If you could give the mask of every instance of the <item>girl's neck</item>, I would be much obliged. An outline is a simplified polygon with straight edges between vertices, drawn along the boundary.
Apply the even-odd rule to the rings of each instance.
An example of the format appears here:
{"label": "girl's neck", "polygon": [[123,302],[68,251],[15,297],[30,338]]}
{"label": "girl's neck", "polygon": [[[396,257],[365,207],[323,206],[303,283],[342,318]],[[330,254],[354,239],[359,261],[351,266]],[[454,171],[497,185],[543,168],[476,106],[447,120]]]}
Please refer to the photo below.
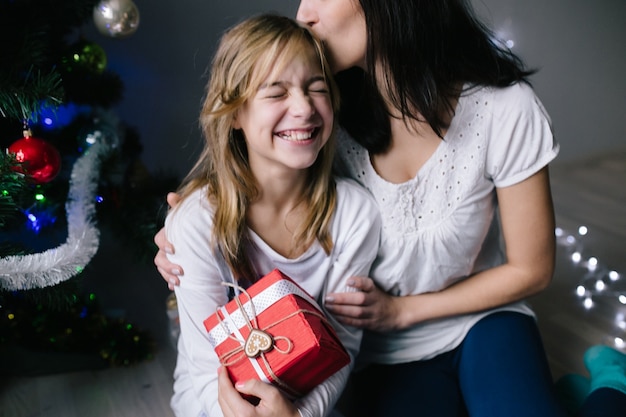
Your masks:
{"label": "girl's neck", "polygon": [[305,176],[288,176],[286,177],[258,178],[260,191],[258,198],[249,205],[247,215],[247,225],[252,230],[268,245],[275,251],[286,258],[296,258],[304,253],[308,247],[297,247],[294,243],[294,231],[298,229],[305,217],[305,211],[303,205],[303,198],[305,186]]}
{"label": "girl's neck", "polygon": [[289,211],[299,204],[302,199],[306,184],[306,171],[301,171],[296,173],[286,173],[279,175],[271,175],[271,173],[267,173],[255,176],[259,187],[259,194],[257,199],[250,204],[272,207],[278,211]]}

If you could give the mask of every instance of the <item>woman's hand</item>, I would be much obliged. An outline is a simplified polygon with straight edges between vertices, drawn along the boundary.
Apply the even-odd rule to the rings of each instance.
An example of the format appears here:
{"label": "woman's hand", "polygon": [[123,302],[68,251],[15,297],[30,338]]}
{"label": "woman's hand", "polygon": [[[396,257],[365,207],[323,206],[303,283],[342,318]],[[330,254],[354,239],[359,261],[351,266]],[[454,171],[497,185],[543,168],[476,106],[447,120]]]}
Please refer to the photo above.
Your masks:
{"label": "woman's hand", "polygon": [[[168,284],[169,289],[173,290],[175,286],[180,284],[179,276],[184,274],[182,267],[170,262],[167,257],[167,253],[174,253],[174,247],[167,240],[164,228],[161,228],[154,238],[155,243],[159,249],[154,259],[155,266],[163,278]],[[168,205],[173,208],[180,202],[180,196],[175,193],[168,193],[167,198]]]}
{"label": "woman's hand", "polygon": [[382,332],[398,329],[402,327],[401,320],[401,297],[395,297],[388,294],[377,287],[372,279],[367,277],[352,277],[349,282],[349,286],[359,291],[353,292],[327,294],[325,301],[325,307],[341,322],[347,325]]}
{"label": "woman's hand", "polygon": [[[221,368],[218,371],[218,397],[220,406],[225,417],[301,417],[299,412],[295,406],[281,394],[277,388],[266,383],[256,380],[251,380],[233,385],[225,369]],[[251,395],[260,399],[259,403],[255,406],[243,398],[241,394]]]}

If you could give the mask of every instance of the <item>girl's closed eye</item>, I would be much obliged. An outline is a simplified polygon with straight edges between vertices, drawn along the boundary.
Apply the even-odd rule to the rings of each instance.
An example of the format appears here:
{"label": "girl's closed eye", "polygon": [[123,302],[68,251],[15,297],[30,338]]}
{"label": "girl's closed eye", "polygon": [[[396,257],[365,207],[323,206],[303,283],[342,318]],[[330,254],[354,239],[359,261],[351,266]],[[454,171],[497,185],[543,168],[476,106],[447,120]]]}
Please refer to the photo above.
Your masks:
{"label": "girl's closed eye", "polygon": [[316,80],[309,85],[308,90],[309,92],[314,93],[318,93],[325,94],[329,93],[329,91],[327,83],[323,80]]}
{"label": "girl's closed eye", "polygon": [[284,97],[288,94],[287,90],[285,88],[277,86],[272,86],[264,89],[262,93],[262,97],[268,99],[276,99]]}

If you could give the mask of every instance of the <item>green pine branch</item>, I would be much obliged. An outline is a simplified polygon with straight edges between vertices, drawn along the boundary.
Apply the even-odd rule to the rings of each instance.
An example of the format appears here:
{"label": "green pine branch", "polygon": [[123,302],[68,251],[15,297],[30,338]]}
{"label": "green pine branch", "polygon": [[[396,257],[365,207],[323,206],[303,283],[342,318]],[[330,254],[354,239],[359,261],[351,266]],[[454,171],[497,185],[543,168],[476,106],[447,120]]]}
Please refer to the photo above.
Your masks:
{"label": "green pine branch", "polygon": [[22,81],[17,82],[14,80],[0,80],[0,116],[13,119],[37,121],[37,114],[43,108],[55,108],[62,103],[64,92],[61,76],[54,68],[45,74],[31,66]]}
{"label": "green pine branch", "polygon": [[67,48],[68,37],[80,31],[81,26],[91,21],[92,11],[98,0],[22,0],[18,1],[0,0],[0,117],[22,120],[29,119],[33,121],[41,107],[56,107],[62,102],[65,93],[62,78],[58,66],[60,58]]}

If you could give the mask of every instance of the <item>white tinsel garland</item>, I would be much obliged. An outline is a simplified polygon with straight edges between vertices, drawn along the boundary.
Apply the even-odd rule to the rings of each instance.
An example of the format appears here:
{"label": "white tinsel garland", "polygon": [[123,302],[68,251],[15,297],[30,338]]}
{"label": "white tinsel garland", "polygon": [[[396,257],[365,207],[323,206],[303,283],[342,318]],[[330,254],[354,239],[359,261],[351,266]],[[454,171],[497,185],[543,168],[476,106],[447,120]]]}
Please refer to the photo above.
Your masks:
{"label": "white tinsel garland", "polygon": [[100,173],[100,159],[110,148],[104,143],[95,143],[77,159],[72,169],[66,211],[68,230],[68,236],[66,242],[56,248],[50,249],[40,253],[18,256],[11,256],[0,259],[0,287],[6,290],[26,290],[56,285],[80,273],[96,253],[99,245],[99,231],[95,224],[95,199]]}

